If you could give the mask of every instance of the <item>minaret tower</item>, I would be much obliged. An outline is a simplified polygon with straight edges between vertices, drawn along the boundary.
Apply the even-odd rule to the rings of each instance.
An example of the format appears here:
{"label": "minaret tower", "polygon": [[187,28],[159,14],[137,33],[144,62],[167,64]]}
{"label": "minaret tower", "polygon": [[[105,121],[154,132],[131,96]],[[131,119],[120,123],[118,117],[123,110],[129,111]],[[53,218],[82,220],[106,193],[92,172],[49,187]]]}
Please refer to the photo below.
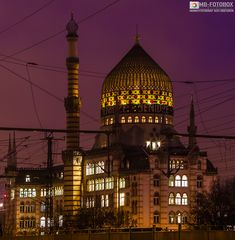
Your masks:
{"label": "minaret tower", "polygon": [[67,129],[66,144],[66,150],[62,154],[63,159],[64,163],[64,216],[65,224],[70,225],[76,220],[76,216],[81,206],[81,189],[82,167],[82,156],[79,145],[80,114],[80,110],[81,102],[79,94],[78,79],[79,59],[77,55],[77,42],[78,36],[77,34],[78,26],[74,19],[71,13],[71,18],[66,27],[67,32],[68,52],[68,56],[66,60],[66,63],[68,71],[68,94],[64,101],[66,112],[66,124]]}
{"label": "minaret tower", "polygon": [[193,97],[191,98],[190,115],[190,123],[188,127],[188,133],[189,135],[188,142],[189,140],[188,144],[188,148],[191,149],[196,146],[197,142],[196,143],[196,138],[195,136],[197,132],[197,128],[195,124],[195,119],[194,104]]}

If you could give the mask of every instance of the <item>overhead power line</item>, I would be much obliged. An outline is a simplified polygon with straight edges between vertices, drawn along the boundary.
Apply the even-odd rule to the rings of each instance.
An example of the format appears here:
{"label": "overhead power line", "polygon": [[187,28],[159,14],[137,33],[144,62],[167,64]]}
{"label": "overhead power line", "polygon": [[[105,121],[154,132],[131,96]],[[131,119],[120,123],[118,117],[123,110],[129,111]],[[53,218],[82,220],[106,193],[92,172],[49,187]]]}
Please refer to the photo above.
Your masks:
{"label": "overhead power line", "polygon": [[[0,61],[14,56],[24,52],[33,48],[61,34],[67,30],[63,29],[59,31],[37,42],[29,46],[24,48],[24,49],[19,50],[14,53],[9,55],[2,59],[0,59]],[[108,4],[102,8],[95,12],[82,19],[79,21],[77,22],[80,24],[99,14],[107,9],[112,6],[116,4],[122,0],[117,0],[113,2]]]}
{"label": "overhead power line", "polygon": [[4,33],[16,26],[23,22],[34,15],[47,7],[52,4],[55,0],[50,0],[52,1],[49,1],[43,5],[39,8],[28,15],[27,15],[21,19],[5,28],[2,30],[0,30],[0,34]]}

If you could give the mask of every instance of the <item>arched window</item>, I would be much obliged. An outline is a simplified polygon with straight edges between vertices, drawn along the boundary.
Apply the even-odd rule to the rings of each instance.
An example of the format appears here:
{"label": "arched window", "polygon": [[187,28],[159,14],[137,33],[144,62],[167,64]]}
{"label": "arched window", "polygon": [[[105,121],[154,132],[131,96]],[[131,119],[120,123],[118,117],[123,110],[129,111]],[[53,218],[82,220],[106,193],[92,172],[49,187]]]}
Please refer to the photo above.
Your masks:
{"label": "arched window", "polygon": [[20,202],[20,212],[23,213],[24,213],[24,202]]}
{"label": "arched window", "polygon": [[169,178],[168,186],[170,187],[174,187],[174,176],[172,174]]}
{"label": "arched window", "polygon": [[167,117],[165,117],[165,123],[168,124],[169,124],[169,121]]}
{"label": "arched window", "polygon": [[182,178],[182,187],[188,187],[188,177],[185,175],[183,175]]}
{"label": "arched window", "polygon": [[113,180],[114,182],[113,177],[109,177],[105,179],[106,190],[107,189],[112,189],[114,184]]}
{"label": "arched window", "polygon": [[127,119],[128,123],[132,123],[132,117],[130,116],[128,116],[128,121]]}
{"label": "arched window", "polygon": [[179,193],[176,194],[175,203],[177,205],[181,205],[181,194]]}
{"label": "arched window", "polygon": [[40,227],[42,228],[46,227],[46,221],[45,217],[41,217],[40,220]]}
{"label": "arched window", "polygon": [[180,212],[178,212],[176,216],[176,223],[178,223],[178,224],[182,223],[182,216]]}
{"label": "arched window", "polygon": [[105,120],[105,125],[108,125],[109,123],[109,119],[107,117]]}
{"label": "arched window", "polygon": [[160,185],[160,176],[158,175],[154,175],[154,179],[153,182],[155,187],[159,187]]}
{"label": "arched window", "polygon": [[174,205],[175,201],[174,193],[170,193],[169,196],[169,197],[168,201],[169,205]]}
{"label": "arched window", "polygon": [[99,161],[96,165],[96,174],[104,173],[104,166],[105,168],[104,164],[105,165],[104,161]]}
{"label": "arched window", "polygon": [[186,193],[183,193],[182,198],[182,205],[188,205],[188,198]]}
{"label": "arched window", "polygon": [[88,180],[87,183],[87,191],[94,191],[94,180]]}
{"label": "arched window", "polygon": [[154,205],[159,205],[160,200],[159,202],[160,198],[160,196],[158,192],[155,192],[154,195],[154,200],[153,198],[154,202],[153,200]]}
{"label": "arched window", "polygon": [[188,222],[188,220],[187,213],[185,211],[182,215],[182,223],[184,224]]}
{"label": "arched window", "polygon": [[112,118],[110,118],[110,124],[111,126],[114,122],[114,119]]}
{"label": "arched window", "polygon": [[121,118],[121,123],[125,123],[125,117],[123,115]]}
{"label": "arched window", "polygon": [[154,211],[153,223],[156,224],[160,223],[160,219],[159,212],[158,211]]}
{"label": "arched window", "polygon": [[153,122],[153,120],[152,116],[149,116],[148,118],[148,122],[151,123]]}
{"label": "arched window", "polygon": [[181,187],[181,176],[180,175],[176,175],[175,180],[175,187]]}
{"label": "arched window", "polygon": [[125,178],[120,178],[119,181],[119,188],[125,188]]}
{"label": "arched window", "polygon": [[155,123],[159,123],[159,119],[158,116],[155,116]]}
{"label": "arched window", "polygon": [[41,212],[45,212],[46,210],[46,203],[45,202],[41,202],[41,204],[40,208]]}
{"label": "arched window", "polygon": [[197,188],[202,188],[203,180],[202,176],[198,175],[197,178]]}
{"label": "arched window", "polygon": [[134,121],[135,123],[139,123],[139,117],[137,116],[135,116]]}
{"label": "arched window", "polygon": [[141,118],[142,123],[145,123],[146,122],[146,118],[147,117],[143,116]]}
{"label": "arched window", "polygon": [[174,212],[170,212],[168,216],[169,218],[169,224],[174,224],[175,214]]}

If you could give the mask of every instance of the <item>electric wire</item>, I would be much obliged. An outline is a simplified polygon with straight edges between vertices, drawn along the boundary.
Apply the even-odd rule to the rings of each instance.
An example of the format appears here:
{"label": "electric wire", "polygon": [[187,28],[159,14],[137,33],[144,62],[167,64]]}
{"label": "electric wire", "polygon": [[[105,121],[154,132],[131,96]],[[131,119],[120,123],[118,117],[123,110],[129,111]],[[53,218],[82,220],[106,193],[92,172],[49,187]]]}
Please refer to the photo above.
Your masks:
{"label": "electric wire", "polygon": [[24,17],[16,22],[12,24],[7,27],[3,28],[5,29],[0,30],[0,34],[2,34],[6,32],[16,26],[28,19],[30,18],[39,12],[52,4],[55,0],[50,0],[52,1],[49,1],[36,10],[29,14]]}

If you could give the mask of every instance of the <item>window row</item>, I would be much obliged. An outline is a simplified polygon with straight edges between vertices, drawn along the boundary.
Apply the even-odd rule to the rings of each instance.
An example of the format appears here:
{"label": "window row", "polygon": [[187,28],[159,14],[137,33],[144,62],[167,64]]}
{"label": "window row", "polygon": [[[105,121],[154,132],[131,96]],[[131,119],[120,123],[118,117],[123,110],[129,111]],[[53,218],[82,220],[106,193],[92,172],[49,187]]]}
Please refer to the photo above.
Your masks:
{"label": "window row", "polygon": [[183,224],[188,222],[188,215],[185,211],[184,213],[179,212],[175,213],[176,212],[170,212],[168,216],[169,220],[168,219],[170,225],[171,224],[178,224],[183,223]]}
{"label": "window row", "polygon": [[184,161],[182,160],[170,160],[169,165],[170,163],[170,169],[184,169]]}
{"label": "window row", "polygon": [[35,202],[20,202],[20,213],[31,213],[35,212]]}
{"label": "window row", "polygon": [[25,189],[21,188],[20,189],[20,195],[19,193],[20,198],[35,197],[36,197],[36,189],[34,188],[30,189],[32,188],[23,188]]}
{"label": "window row", "polygon": [[182,197],[180,193],[175,193],[177,194],[171,193],[170,192],[168,201],[169,205],[188,205],[188,197],[186,193],[184,193],[183,192]]}
{"label": "window row", "polygon": [[87,163],[86,166],[86,175],[90,175],[104,173],[105,168],[105,164],[104,161],[101,161],[97,163]]}
{"label": "window row", "polygon": [[[165,124],[172,124],[172,119],[171,119],[167,117],[163,118],[164,117],[154,116],[156,117],[150,116],[126,116],[128,117],[123,116],[120,118],[120,122],[123,123],[163,123],[164,120],[162,119],[165,119]],[[104,122],[104,125],[111,125],[115,123],[115,122],[113,117],[109,118],[106,118]]]}
{"label": "window row", "polygon": [[30,228],[35,228],[36,226],[36,219],[34,218],[20,218],[20,220],[19,224],[21,229]]}
{"label": "window row", "polygon": [[62,196],[63,194],[63,186],[58,186],[54,187],[52,190],[51,188],[51,193],[50,195],[50,191],[48,194],[49,189],[45,188],[42,188],[40,192],[40,196],[43,197],[50,196],[52,194],[52,196]]}
{"label": "window row", "polygon": [[[113,189],[114,187],[114,178],[112,177],[107,177],[109,178],[104,178],[92,179],[87,181],[87,191],[91,192],[92,191],[96,191]],[[125,178],[119,178],[118,183],[118,185],[119,189],[125,188],[126,184]]]}
{"label": "window row", "polygon": [[63,215],[59,215],[59,216],[56,222],[51,224],[50,218],[47,218],[47,221],[46,218],[44,216],[40,218],[40,226],[41,228],[50,227],[50,225],[58,224],[59,227],[62,227],[63,225]]}
{"label": "window row", "polygon": [[184,175],[181,177],[180,175],[176,175],[176,176],[171,175],[169,178],[169,182],[168,182],[170,187],[188,187],[188,177],[185,175]]}

